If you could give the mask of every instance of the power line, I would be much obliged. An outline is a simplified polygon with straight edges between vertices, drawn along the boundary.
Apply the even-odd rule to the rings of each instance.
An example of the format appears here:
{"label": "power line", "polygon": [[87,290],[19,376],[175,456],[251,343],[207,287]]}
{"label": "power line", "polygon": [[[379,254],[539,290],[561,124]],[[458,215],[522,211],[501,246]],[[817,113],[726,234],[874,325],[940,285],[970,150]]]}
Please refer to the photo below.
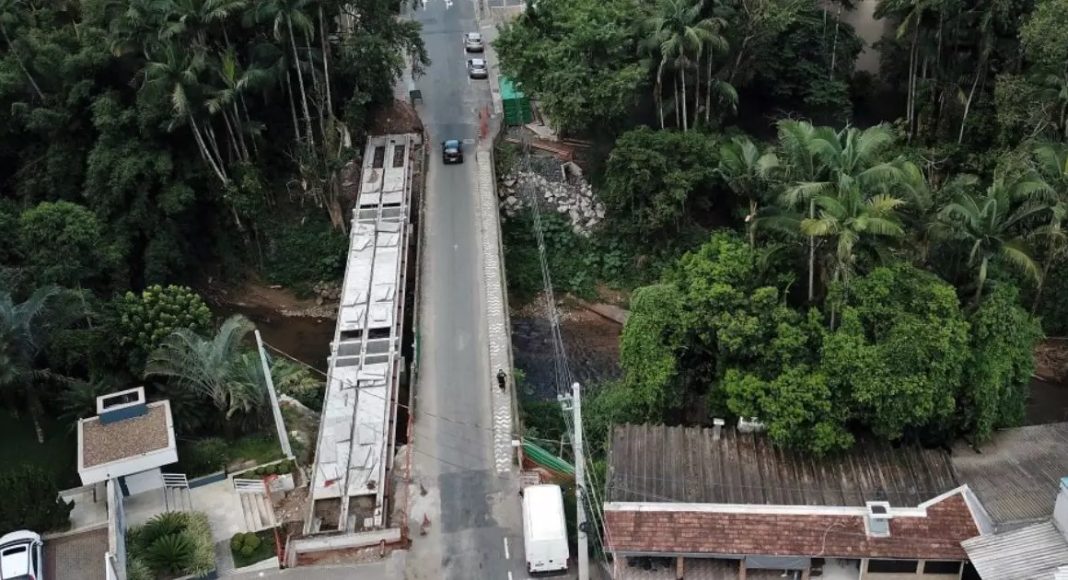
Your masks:
{"label": "power line", "polygon": [[[493,426],[488,426],[456,420],[419,409],[415,409],[416,416],[427,416],[447,422],[490,432],[494,431]],[[330,378],[329,374],[305,362],[300,360],[276,347],[264,341],[265,346],[287,358],[321,375],[326,378]],[[333,379],[347,386],[357,389],[360,396],[367,396],[385,401],[390,402],[386,397],[372,393],[361,388],[350,379],[343,379],[339,377],[333,377]],[[412,410],[410,406],[395,400],[394,404],[411,412]]]}

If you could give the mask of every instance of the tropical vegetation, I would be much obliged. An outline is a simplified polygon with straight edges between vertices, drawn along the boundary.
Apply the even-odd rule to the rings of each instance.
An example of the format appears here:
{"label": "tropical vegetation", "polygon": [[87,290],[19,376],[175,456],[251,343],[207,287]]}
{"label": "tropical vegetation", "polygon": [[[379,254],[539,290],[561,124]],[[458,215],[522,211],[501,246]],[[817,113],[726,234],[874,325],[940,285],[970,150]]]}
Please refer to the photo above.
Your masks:
{"label": "tropical vegetation", "polygon": [[[1060,299],[1068,285],[1064,222],[1068,159],[1064,66],[1068,37],[1058,18],[1068,7],[1064,0],[922,2],[881,0],[876,11],[891,31],[870,48],[882,56],[877,68],[856,70],[865,43],[843,19],[851,3],[808,0],[655,0],[630,11],[586,0],[539,3],[502,30],[498,44],[503,70],[540,101],[550,123],[564,134],[590,140],[591,180],[607,211],[603,225],[583,242],[556,234],[545,236],[555,285],[574,291],[565,272],[579,271],[630,292],[630,313],[619,344],[623,378],[596,387],[586,406],[593,445],[601,446],[612,421],[708,424],[715,417],[758,419],[776,443],[818,454],[833,453],[864,437],[946,444],[960,435],[979,445],[997,429],[1024,421],[1036,341],[1068,329],[1068,312]],[[589,259],[575,248],[614,247],[626,278],[574,264]],[[509,274],[526,280],[529,250],[509,247]],[[507,222],[506,245],[527,239],[515,233],[528,227],[521,218]],[[586,71],[616,54],[594,83]],[[614,88],[612,104],[597,99],[607,85]],[[601,11],[596,21],[580,17],[591,10]],[[576,120],[579,104],[592,112]]]}

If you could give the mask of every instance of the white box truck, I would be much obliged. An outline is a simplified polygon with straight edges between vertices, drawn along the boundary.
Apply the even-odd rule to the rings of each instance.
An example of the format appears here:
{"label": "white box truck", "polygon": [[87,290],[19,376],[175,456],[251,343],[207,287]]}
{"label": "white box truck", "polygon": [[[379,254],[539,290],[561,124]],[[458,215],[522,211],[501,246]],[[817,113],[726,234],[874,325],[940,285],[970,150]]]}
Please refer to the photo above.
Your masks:
{"label": "white box truck", "polygon": [[561,486],[553,485],[533,485],[524,488],[523,503],[524,543],[527,566],[530,573],[559,571],[568,569],[569,550]]}

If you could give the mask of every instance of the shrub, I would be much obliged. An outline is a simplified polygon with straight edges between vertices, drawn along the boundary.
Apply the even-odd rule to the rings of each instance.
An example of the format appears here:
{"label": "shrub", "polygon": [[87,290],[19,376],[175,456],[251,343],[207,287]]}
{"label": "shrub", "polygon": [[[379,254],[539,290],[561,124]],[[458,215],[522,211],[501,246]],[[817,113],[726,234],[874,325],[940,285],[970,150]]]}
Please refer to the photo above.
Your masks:
{"label": "shrub", "polygon": [[63,529],[69,526],[69,515],[74,506],[73,502],[67,502],[59,497],[59,489],[49,473],[37,466],[25,465],[8,470],[0,475],[0,496],[3,500],[0,504],[0,530],[7,531],[21,529],[28,529],[41,532]]}
{"label": "shrub", "polygon": [[211,312],[201,297],[188,287],[171,285],[164,287],[154,284],[139,294],[129,292],[113,301],[121,344],[129,350],[129,365],[137,375],[148,354],[176,330],[186,328],[199,332],[207,332],[211,326]]}
{"label": "shrub", "polygon": [[195,554],[195,543],[189,536],[185,531],[161,536],[147,546],[142,557],[149,568],[158,573],[164,573],[179,574],[191,568],[194,562]]}
{"label": "shrub", "polygon": [[[137,575],[145,572],[140,568],[146,568],[150,571],[149,578],[164,575],[201,575],[215,569],[214,548],[209,521],[205,514],[196,512],[166,512],[156,516],[144,525],[130,529],[127,534],[127,543],[129,552],[128,569],[137,569]],[[130,575],[131,579],[146,577]]]}
{"label": "shrub", "polygon": [[283,224],[268,224],[267,235],[270,239],[267,249],[265,268],[265,277],[271,282],[291,287],[299,294],[308,294],[314,282],[339,280],[342,276],[348,239],[346,235],[333,229],[327,220],[312,216],[301,220]]}
{"label": "shrub", "polygon": [[270,531],[257,532],[236,533],[231,539],[230,544],[231,551],[234,558],[235,567],[240,568],[272,557],[275,553],[275,544]]}

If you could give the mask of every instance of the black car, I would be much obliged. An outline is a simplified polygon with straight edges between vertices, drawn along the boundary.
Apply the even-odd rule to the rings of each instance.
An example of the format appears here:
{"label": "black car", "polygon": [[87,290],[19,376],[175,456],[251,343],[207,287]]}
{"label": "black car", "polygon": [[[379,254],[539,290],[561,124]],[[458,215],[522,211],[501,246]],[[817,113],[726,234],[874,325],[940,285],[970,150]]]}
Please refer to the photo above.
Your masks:
{"label": "black car", "polygon": [[443,160],[445,164],[456,163],[463,163],[463,154],[461,141],[453,139],[451,140],[447,140],[442,142],[443,156]]}

